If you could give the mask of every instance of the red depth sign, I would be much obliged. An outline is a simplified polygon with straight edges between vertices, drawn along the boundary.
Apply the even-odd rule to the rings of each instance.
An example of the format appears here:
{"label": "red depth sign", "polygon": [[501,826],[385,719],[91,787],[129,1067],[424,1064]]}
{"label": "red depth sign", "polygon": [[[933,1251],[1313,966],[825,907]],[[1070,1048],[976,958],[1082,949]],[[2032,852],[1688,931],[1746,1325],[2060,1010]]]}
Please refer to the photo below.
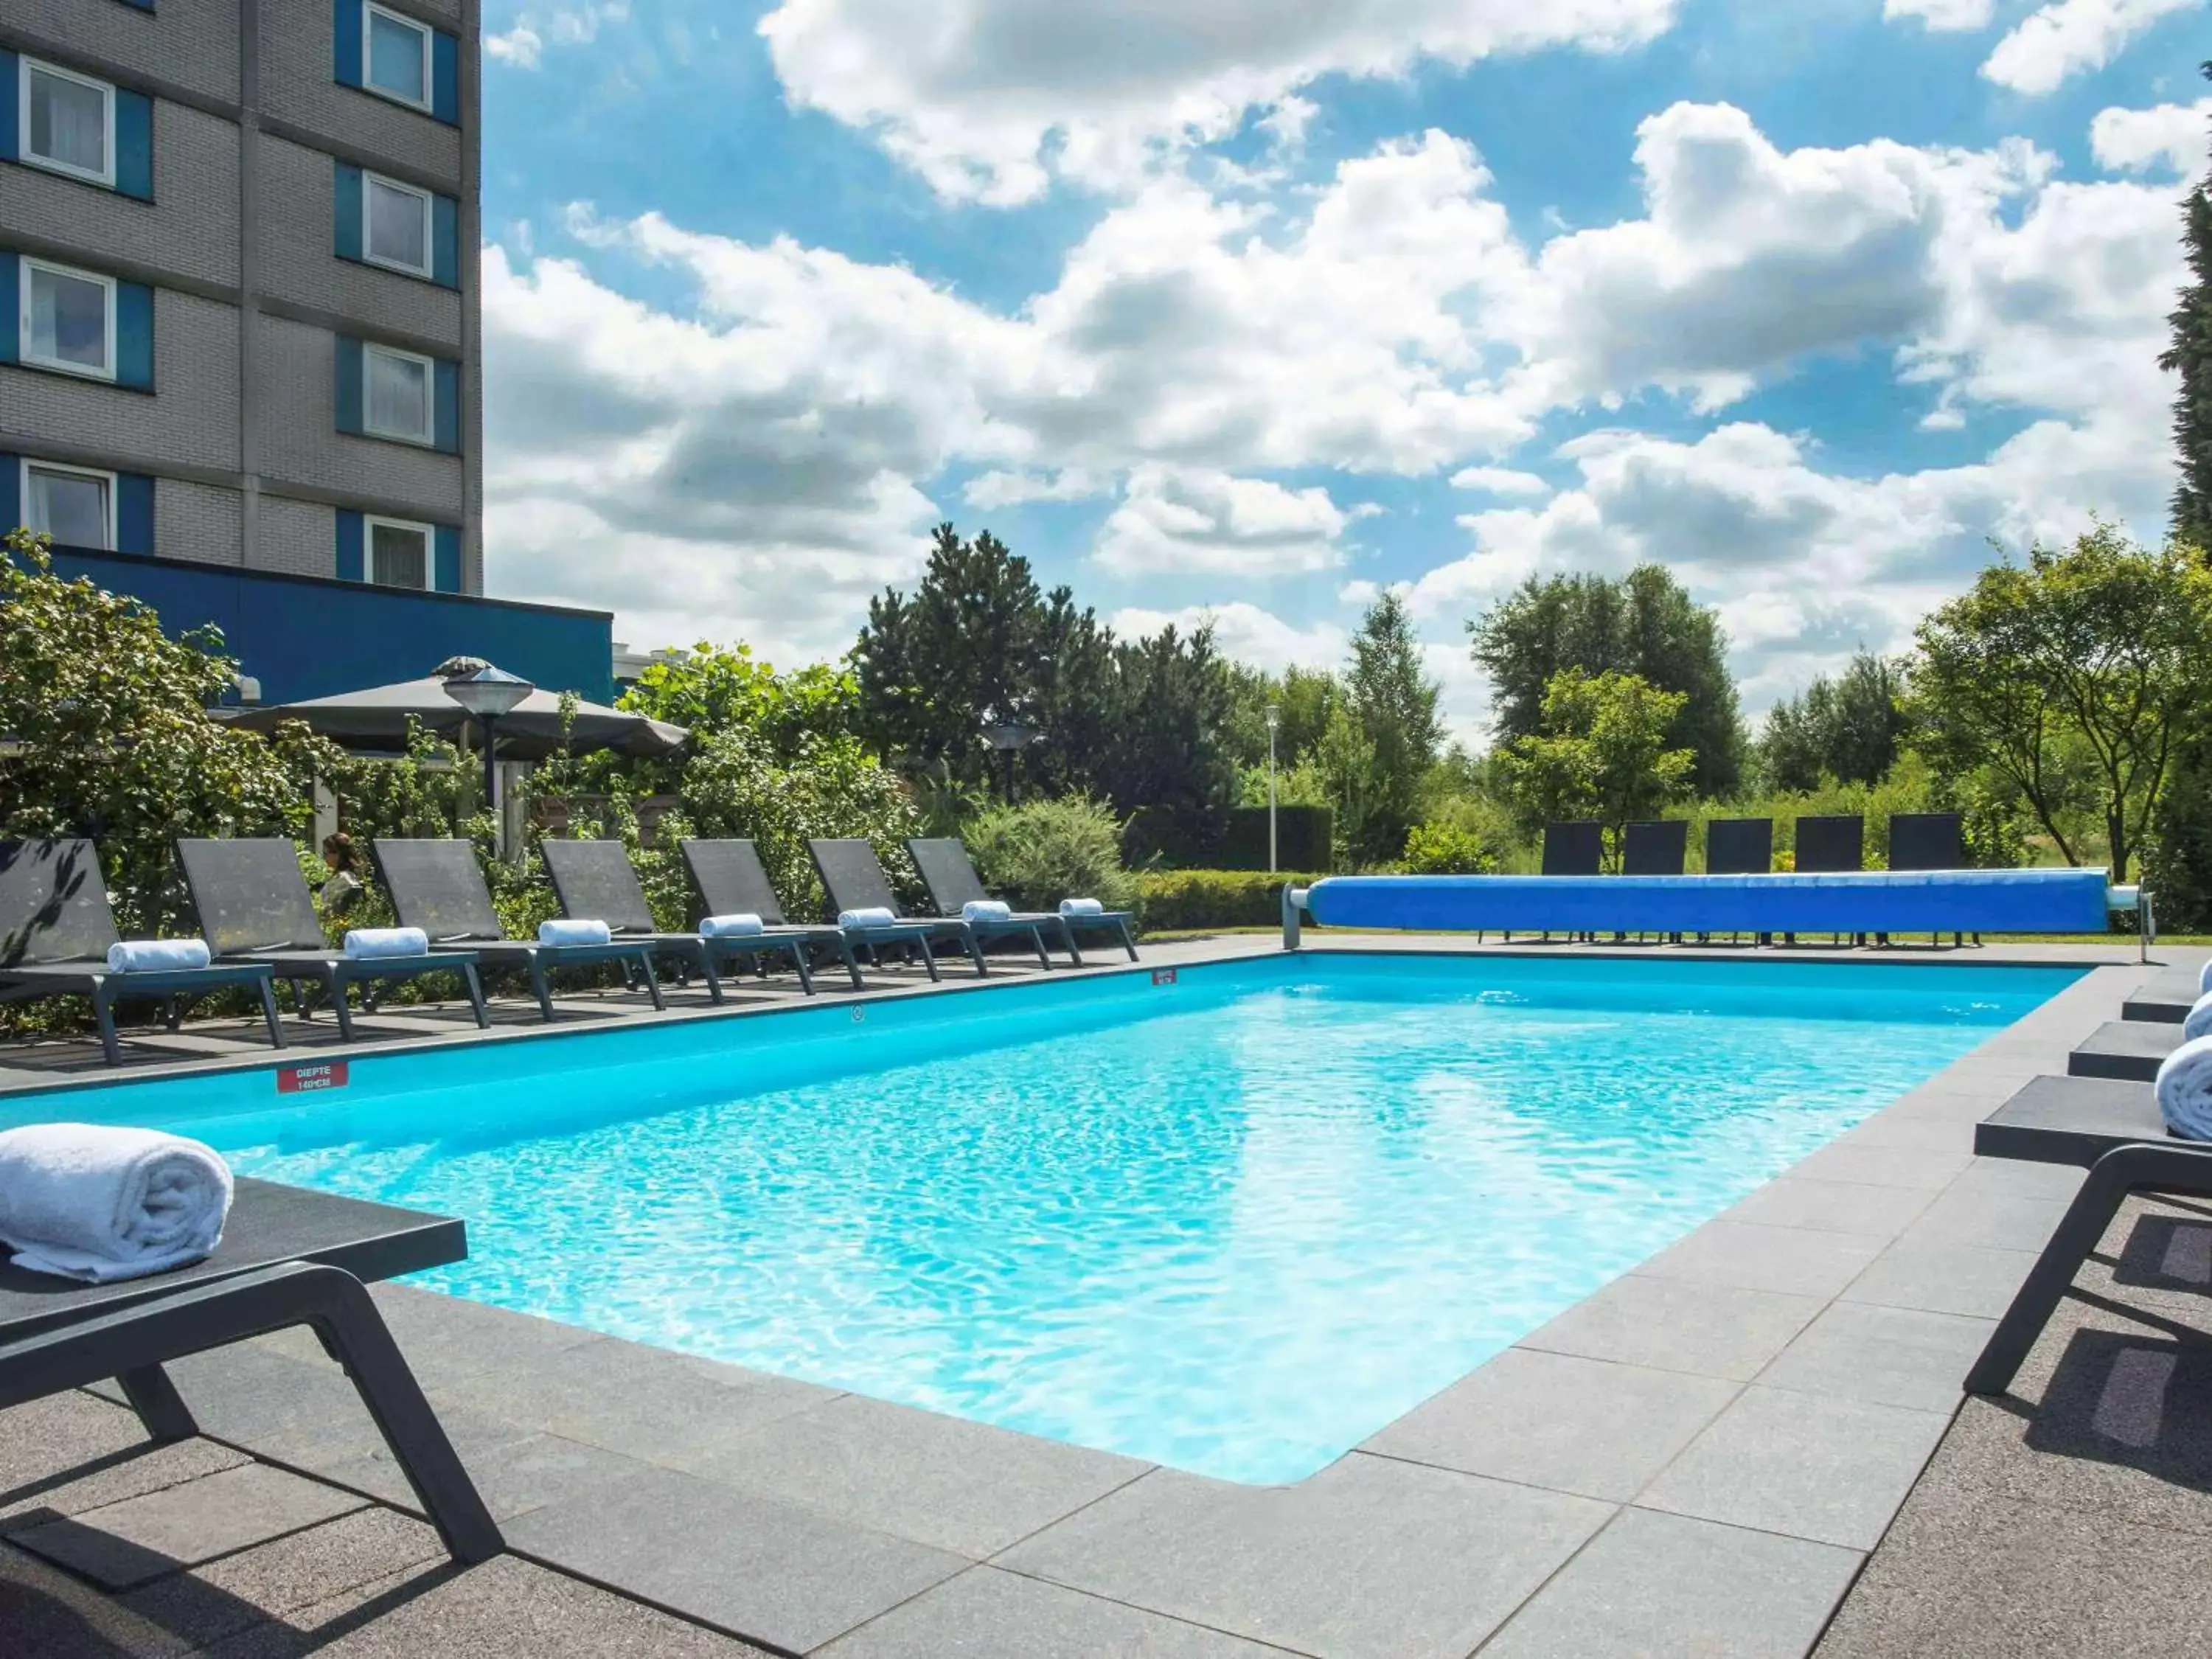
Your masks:
{"label": "red depth sign", "polygon": [[1154,969],[1152,973],[1152,983],[1156,987],[1170,986],[1177,983],[1177,969],[1171,968]]}
{"label": "red depth sign", "polygon": [[283,1094],[318,1091],[345,1087],[349,1081],[349,1061],[340,1060],[329,1063],[287,1066],[277,1071],[277,1091]]}

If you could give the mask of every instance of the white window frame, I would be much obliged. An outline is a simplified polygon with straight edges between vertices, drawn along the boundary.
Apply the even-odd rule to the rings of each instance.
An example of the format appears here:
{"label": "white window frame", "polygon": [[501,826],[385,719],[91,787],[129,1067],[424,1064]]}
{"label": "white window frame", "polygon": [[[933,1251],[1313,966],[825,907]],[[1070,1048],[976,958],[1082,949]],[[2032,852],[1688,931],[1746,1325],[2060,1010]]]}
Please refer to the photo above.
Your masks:
{"label": "white window frame", "polygon": [[[119,352],[118,280],[111,276],[27,255],[20,257],[19,282],[18,350],[22,365],[111,384],[118,380]],[[34,317],[32,273],[35,270],[94,283],[104,289],[105,301],[105,368],[95,369],[63,359],[36,356],[33,347]]]}
{"label": "white window frame", "polygon": [[[432,111],[434,94],[434,28],[420,20],[369,1],[362,10],[362,75],[363,90],[408,108],[426,112]],[[423,97],[417,100],[374,84],[373,46],[374,21],[379,15],[417,32],[421,37]]]}
{"label": "white window frame", "polygon": [[31,482],[33,472],[46,472],[100,480],[105,483],[106,508],[103,544],[99,550],[115,552],[118,542],[119,487],[118,475],[112,471],[41,460],[25,456],[20,462],[19,497],[27,525],[29,517],[32,497]]}
{"label": "white window frame", "polygon": [[[429,191],[365,169],[362,173],[362,245],[363,262],[425,279],[431,278],[435,263],[435,220],[434,195]],[[372,204],[374,189],[380,186],[414,198],[420,203],[425,260],[420,267],[378,255],[374,252]]]}
{"label": "white window frame", "polygon": [[[392,347],[364,342],[362,347],[362,422],[363,433],[372,437],[428,447],[435,447],[437,424],[437,362],[430,356]],[[393,431],[378,427],[373,419],[374,397],[372,359],[379,356],[421,365],[424,372],[426,426],[421,433]]]}
{"label": "white window frame", "polygon": [[[366,514],[363,518],[362,579],[365,585],[390,586],[396,591],[436,592],[436,526],[427,523]],[[395,584],[380,584],[377,581],[375,542],[375,532],[379,527],[421,534],[423,546],[423,586],[418,590]]]}
{"label": "white window frame", "polygon": [[[26,55],[19,58],[17,157],[25,164],[113,190],[117,181],[117,89],[114,83]],[[35,154],[32,148],[33,118],[31,82],[35,71],[100,91],[104,100],[103,170],[94,171]]]}

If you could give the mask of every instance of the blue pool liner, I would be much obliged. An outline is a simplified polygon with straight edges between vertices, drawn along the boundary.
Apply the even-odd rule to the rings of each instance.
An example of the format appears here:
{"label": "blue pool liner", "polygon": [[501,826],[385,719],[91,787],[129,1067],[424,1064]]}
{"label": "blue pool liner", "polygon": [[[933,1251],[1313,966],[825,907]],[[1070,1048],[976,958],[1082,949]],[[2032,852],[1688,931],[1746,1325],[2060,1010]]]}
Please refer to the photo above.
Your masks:
{"label": "blue pool liner", "polygon": [[1662,876],[1402,876],[1327,878],[1308,890],[1305,908],[1322,926],[1413,930],[1686,933],[2103,933],[2112,908],[2134,908],[2134,891],[2111,889],[2106,870],[2040,867],[2037,869]]}

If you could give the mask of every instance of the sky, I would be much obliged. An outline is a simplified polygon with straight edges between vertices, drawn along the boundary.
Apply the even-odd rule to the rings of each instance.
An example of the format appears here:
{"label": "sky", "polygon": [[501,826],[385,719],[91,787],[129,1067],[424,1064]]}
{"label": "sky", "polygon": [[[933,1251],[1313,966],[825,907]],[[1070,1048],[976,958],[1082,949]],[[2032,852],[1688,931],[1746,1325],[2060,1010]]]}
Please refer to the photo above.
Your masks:
{"label": "sky", "polygon": [[938,522],[994,533],[1125,635],[1210,620],[1225,651],[1264,666],[1336,665],[1364,607],[1386,587],[1406,595],[1454,733],[1479,742],[1489,700],[1466,625],[1533,574],[1664,565],[1721,617],[1753,715],[1865,648],[1888,652],[2001,549],[2070,539],[2099,515],[2159,539],[2172,487],[2171,380],[2156,368],[2180,282],[2179,199],[2209,162],[2212,0],[484,0],[486,538],[489,592],[613,611],[617,637],[640,647],[744,641],[779,666],[842,654],[884,587],[913,586]]}

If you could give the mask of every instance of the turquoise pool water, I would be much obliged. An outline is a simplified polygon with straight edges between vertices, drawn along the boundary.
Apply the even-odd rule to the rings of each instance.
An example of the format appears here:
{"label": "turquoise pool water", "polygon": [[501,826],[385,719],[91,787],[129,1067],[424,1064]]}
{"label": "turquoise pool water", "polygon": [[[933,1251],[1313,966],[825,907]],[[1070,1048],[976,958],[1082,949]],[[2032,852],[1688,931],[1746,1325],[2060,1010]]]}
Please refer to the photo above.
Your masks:
{"label": "turquoise pool water", "polygon": [[466,1217],[475,1254],[426,1282],[482,1301],[879,1397],[1249,1483],[1299,1480],[2012,1022],[2075,977],[2067,969],[1302,955],[1192,970],[1157,987],[1147,974],[356,1062],[343,1091],[277,1097],[266,1073],[70,1096],[70,1114],[158,1121],[213,1142],[244,1172]]}

